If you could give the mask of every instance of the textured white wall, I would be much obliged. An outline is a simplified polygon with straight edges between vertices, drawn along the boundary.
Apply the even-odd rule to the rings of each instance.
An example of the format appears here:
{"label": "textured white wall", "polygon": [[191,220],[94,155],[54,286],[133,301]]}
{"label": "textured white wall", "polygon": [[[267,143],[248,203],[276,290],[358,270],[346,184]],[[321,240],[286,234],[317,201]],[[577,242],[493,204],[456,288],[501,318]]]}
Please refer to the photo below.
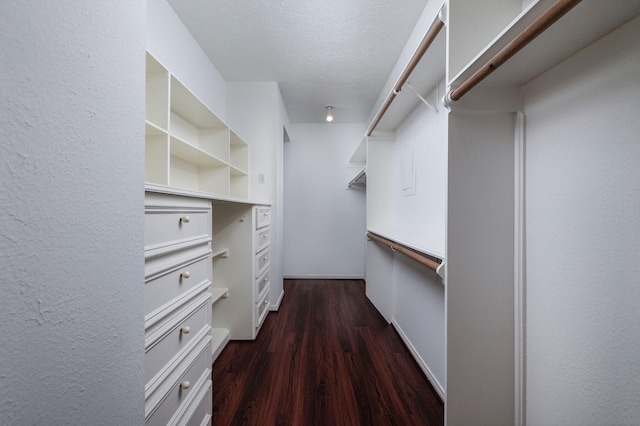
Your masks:
{"label": "textured white wall", "polygon": [[142,424],[144,420],[143,333],[143,175],[144,153],[144,1],[118,0],[106,3],[85,0],[49,2],[0,2],[0,151],[0,269],[3,275],[0,302],[0,425],[48,424]]}
{"label": "textured white wall", "polygon": [[[273,220],[271,225],[272,239],[271,284],[270,298],[273,306],[280,299],[283,288],[282,277],[283,264],[282,257],[282,221],[277,219],[282,217],[282,201],[278,202],[282,197],[282,175],[278,176],[278,166],[282,167],[283,153],[283,127],[286,123],[286,114],[277,82],[252,82],[248,83],[227,83],[227,113],[229,125],[250,144],[250,181],[251,199],[271,203]],[[264,183],[259,183],[258,174],[263,174],[265,178]]]}
{"label": "textured white wall", "polygon": [[346,167],[350,157],[365,131],[365,124],[292,124],[289,133],[291,141],[285,144],[284,155],[284,277],[364,277],[365,241],[365,194],[363,190],[347,189],[347,184],[355,174],[354,170]]}
{"label": "textured white wall", "polygon": [[640,18],[636,18],[623,28],[607,36],[526,86],[527,138],[526,142],[527,286],[527,425],[567,425],[640,424],[640,308],[640,120]]}
{"label": "textured white wall", "polygon": [[226,84],[220,74],[168,3],[164,0],[146,0],[146,49],[179,80],[189,89],[222,120],[226,122]]}

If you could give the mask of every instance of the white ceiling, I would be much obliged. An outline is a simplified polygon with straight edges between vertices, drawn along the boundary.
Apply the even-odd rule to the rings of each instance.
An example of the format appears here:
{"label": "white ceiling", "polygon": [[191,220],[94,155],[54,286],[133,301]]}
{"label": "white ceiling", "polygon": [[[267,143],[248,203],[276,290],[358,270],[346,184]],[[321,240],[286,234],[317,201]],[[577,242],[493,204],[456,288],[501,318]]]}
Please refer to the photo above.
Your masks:
{"label": "white ceiling", "polygon": [[334,105],[335,122],[365,122],[425,5],[426,0],[167,0],[227,82],[256,81],[278,81],[290,120],[294,123],[318,123],[324,121],[325,105]]}

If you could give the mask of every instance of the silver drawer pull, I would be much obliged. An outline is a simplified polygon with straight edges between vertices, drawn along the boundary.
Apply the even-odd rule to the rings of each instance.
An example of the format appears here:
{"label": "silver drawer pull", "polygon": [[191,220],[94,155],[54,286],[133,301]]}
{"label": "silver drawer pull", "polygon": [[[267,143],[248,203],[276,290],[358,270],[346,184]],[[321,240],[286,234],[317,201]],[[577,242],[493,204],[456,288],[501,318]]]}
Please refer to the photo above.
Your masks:
{"label": "silver drawer pull", "polygon": [[261,237],[263,237],[263,239],[269,238],[267,237],[269,236],[265,234]]}
{"label": "silver drawer pull", "polygon": [[263,216],[267,217],[268,215],[268,213],[263,213]]}
{"label": "silver drawer pull", "polygon": [[267,261],[268,259],[268,257],[266,256],[262,258],[264,259],[263,260]]}
{"label": "silver drawer pull", "polygon": [[189,326],[185,326],[181,328],[181,333],[184,334],[189,334],[190,332],[190,328]]}
{"label": "silver drawer pull", "polygon": [[264,304],[267,305],[268,305],[269,301],[268,303],[268,300],[265,299]]}
{"label": "silver drawer pull", "polygon": [[264,279],[263,277],[263,282],[267,282],[268,280],[268,279],[266,276]]}
{"label": "silver drawer pull", "polygon": [[184,390],[189,389],[190,387],[190,382],[188,381],[184,381],[180,383],[180,388]]}
{"label": "silver drawer pull", "polygon": [[186,279],[188,279],[190,277],[190,273],[189,271],[185,271],[181,273],[181,278]]}
{"label": "silver drawer pull", "polygon": [[181,217],[180,220],[181,223],[189,223],[190,221],[190,217],[187,215],[185,215]]}

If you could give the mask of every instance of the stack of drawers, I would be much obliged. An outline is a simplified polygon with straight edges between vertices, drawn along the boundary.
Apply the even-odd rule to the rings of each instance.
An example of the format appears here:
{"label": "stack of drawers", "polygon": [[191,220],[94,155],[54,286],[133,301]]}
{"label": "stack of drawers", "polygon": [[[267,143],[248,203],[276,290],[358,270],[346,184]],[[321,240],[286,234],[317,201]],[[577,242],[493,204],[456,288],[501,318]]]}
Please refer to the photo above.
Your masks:
{"label": "stack of drawers", "polygon": [[254,338],[257,333],[268,313],[269,309],[270,271],[270,221],[271,211],[269,206],[255,206],[253,215],[255,224],[254,235],[254,280],[254,314],[253,316]]}
{"label": "stack of drawers", "polygon": [[179,425],[186,424],[205,425],[211,423],[212,407],[211,358],[211,295],[210,290],[212,273],[211,258],[211,203],[206,200],[148,192],[145,198],[145,381],[145,420],[148,425]]}

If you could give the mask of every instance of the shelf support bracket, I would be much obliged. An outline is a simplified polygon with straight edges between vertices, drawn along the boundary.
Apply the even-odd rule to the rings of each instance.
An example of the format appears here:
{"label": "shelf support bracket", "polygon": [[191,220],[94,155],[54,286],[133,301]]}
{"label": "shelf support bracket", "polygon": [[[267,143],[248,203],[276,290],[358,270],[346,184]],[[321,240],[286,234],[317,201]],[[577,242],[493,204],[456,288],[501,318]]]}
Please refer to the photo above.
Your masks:
{"label": "shelf support bracket", "polygon": [[[439,112],[437,108],[437,102],[433,105],[422,96],[408,83],[406,83],[406,86],[413,92],[414,92],[417,97],[426,105],[438,115],[440,113]],[[436,92],[436,99],[440,98],[439,97],[439,89],[437,84],[435,88]]]}

